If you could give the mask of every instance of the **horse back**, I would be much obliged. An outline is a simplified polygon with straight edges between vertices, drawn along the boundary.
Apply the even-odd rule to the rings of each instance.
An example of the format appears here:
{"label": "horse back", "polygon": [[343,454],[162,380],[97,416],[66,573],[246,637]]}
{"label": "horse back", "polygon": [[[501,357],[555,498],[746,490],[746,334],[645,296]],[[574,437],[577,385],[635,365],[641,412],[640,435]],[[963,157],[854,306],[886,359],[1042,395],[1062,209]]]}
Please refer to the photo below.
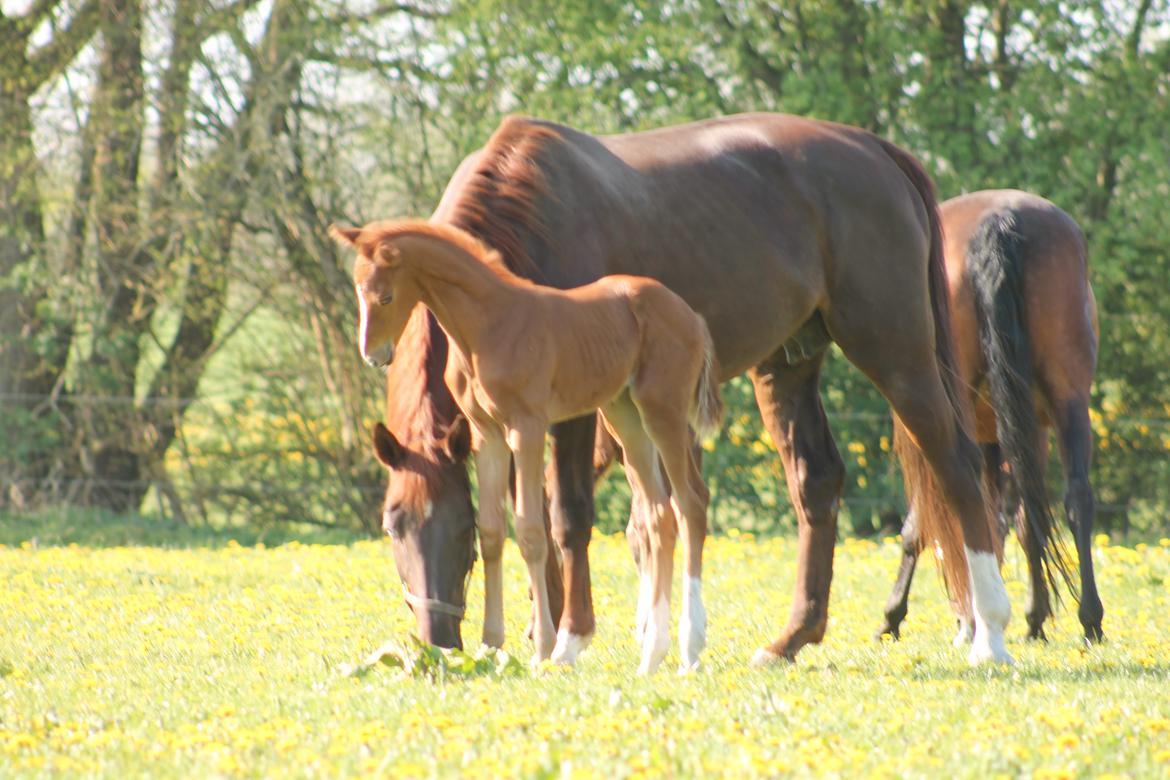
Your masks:
{"label": "horse back", "polygon": [[[1020,311],[1018,337],[1026,345],[1028,366],[1041,425],[1048,422],[1050,406],[1071,398],[1087,398],[1095,369],[1099,335],[1095,300],[1089,279],[1086,245],[1082,231],[1070,216],[1054,204],[1038,196],[1014,190],[993,190],[968,194],[946,201],[940,209],[946,233],[945,255],[947,262],[953,323],[961,374],[970,385],[983,389],[988,368],[987,357],[979,339],[976,306],[980,286],[998,285],[1004,289],[986,291],[986,295],[1013,296]],[[995,412],[980,389],[977,399],[978,435],[982,441],[995,441]],[[998,269],[980,269],[981,258],[996,251],[1001,254],[1000,264],[1015,266]]]}

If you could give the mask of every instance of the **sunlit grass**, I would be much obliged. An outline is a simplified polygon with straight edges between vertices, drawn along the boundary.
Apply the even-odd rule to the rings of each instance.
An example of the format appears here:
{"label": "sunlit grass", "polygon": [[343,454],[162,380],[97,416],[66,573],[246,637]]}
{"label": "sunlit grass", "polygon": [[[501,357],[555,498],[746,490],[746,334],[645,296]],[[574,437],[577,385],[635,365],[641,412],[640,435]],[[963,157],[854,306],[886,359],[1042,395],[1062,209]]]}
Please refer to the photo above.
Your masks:
{"label": "sunlit grass", "polygon": [[[599,634],[574,671],[408,679],[386,666],[357,677],[341,673],[389,639],[405,640],[412,628],[387,546],[370,541],[345,546],[173,548],[0,547],[0,776],[433,776],[598,776],[831,774],[845,776],[1166,776],[1170,770],[1170,543],[1125,548],[1101,542],[1096,554],[1110,643],[1086,651],[1072,610],[1062,611],[1046,646],[1023,642],[1023,568],[1013,545],[1005,570],[1015,609],[1009,645],[1019,664],[1013,669],[970,669],[950,641],[952,621],[933,572],[920,573],[902,643],[875,643],[872,636],[899,554],[895,543],[848,542],[838,547],[830,632],[824,645],[806,649],[795,665],[759,671],[746,666],[752,650],[773,636],[787,616],[796,548],[790,539],[712,538],[708,548],[705,592],[710,618],[710,643],[702,673],[679,678],[673,653],[655,677],[639,679],[632,630],[636,584],[624,539],[601,536],[592,546]],[[518,551],[507,549],[508,649],[526,659],[527,601]],[[476,577],[464,639],[478,638],[482,591]]]}

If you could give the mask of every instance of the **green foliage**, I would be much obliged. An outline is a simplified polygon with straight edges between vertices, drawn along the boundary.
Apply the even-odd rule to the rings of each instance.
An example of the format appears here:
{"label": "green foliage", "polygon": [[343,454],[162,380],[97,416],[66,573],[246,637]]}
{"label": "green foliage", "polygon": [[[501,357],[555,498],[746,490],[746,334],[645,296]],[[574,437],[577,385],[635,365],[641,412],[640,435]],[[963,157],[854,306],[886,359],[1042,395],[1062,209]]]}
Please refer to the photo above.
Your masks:
{"label": "green foliage", "polygon": [[[93,3],[46,2],[0,18],[13,43],[0,70],[0,194],[12,217],[0,231],[0,503],[21,507],[42,499],[135,508],[152,501],[192,523],[305,522],[374,530],[381,473],[367,453],[365,431],[379,413],[378,377],[359,366],[352,344],[353,314],[347,275],[324,231],[329,222],[430,213],[461,158],[482,144],[505,113],[527,113],[601,133],[640,129],[738,111],[779,110],[861,125],[904,145],[923,159],[944,197],[987,187],[1019,187],[1046,196],[1077,217],[1087,234],[1102,329],[1093,411],[1099,451],[1093,476],[1105,528],[1163,529],[1170,493],[1170,299],[1161,292],[1170,270],[1167,220],[1170,94],[1170,11],[1164,3],[1032,0],[1022,3],[885,0],[570,2],[502,0],[376,5],[367,10],[325,2],[218,5],[182,0],[138,16],[135,4],[111,3],[104,18]],[[886,404],[836,353],[823,377],[825,406],[847,469],[841,528],[865,534],[902,511],[901,481],[889,458]],[[786,530],[795,524],[779,463],[754,411],[750,387],[742,378],[727,386],[728,422],[705,453],[715,529]],[[623,527],[629,499],[619,471],[598,492],[598,514],[604,528]],[[237,345],[274,341],[286,346],[240,360]]]}

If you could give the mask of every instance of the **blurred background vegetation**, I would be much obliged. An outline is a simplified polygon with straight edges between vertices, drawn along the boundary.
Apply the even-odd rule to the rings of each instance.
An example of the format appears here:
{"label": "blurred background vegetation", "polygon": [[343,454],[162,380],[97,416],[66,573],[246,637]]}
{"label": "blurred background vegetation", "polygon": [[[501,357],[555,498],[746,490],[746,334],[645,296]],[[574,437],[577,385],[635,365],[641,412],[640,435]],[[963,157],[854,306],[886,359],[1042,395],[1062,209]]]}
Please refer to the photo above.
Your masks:
{"label": "blurred background vegetation", "polygon": [[[347,261],[324,235],[329,222],[429,214],[460,158],[484,142],[503,115],[518,112],[562,121],[595,133],[629,131],[738,111],[779,110],[859,125],[892,139],[922,157],[944,197],[987,187],[1018,187],[1046,196],[1074,215],[1086,230],[1103,331],[1093,415],[1098,447],[1094,475],[1103,529],[1164,532],[1170,499],[1170,217],[1170,4],[1165,0],[510,0],[351,2],[312,0],[1,0],[0,17],[0,513],[21,524],[63,505],[154,517],[169,527],[313,525],[375,534],[384,475],[368,451],[367,434],[383,403],[380,374],[359,364]],[[888,453],[890,425],[884,400],[836,354],[823,380],[826,405],[849,470],[841,525],[846,533],[871,533],[903,511],[900,478]],[[781,472],[743,379],[725,387],[730,412],[706,459],[715,527],[780,532],[794,525]],[[609,529],[625,526],[624,486],[612,476],[598,497],[600,522]]]}

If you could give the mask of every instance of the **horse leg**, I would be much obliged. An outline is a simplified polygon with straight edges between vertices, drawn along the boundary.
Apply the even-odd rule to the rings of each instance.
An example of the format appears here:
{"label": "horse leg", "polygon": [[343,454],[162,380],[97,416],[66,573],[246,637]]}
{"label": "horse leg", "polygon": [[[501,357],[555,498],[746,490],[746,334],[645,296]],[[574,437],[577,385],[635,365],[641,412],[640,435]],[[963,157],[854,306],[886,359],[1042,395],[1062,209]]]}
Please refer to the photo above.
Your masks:
{"label": "horse leg", "polygon": [[896,580],[884,609],[884,622],[876,635],[877,639],[887,634],[895,640],[900,639],[900,625],[907,615],[909,594],[919,554],[919,535],[913,507],[907,513],[901,530],[902,542],[902,555]]}
{"label": "horse leg", "polygon": [[1096,586],[1091,547],[1095,507],[1093,493],[1088,478],[1092,449],[1092,437],[1086,399],[1069,401],[1057,407],[1055,416],[1065,474],[1066,487],[1064,501],[1067,520],[1074,535],[1078,555],[1081,585],[1081,595],[1078,616],[1082,625],[1086,642],[1094,643],[1103,641],[1102,623],[1104,611]]}
{"label": "horse leg", "polygon": [[[1025,616],[1028,627],[1027,639],[1032,640],[1048,641],[1042,625],[1052,614],[1051,601],[1048,586],[1043,570],[1041,541],[1035,536],[1027,519],[1014,476],[1009,474],[1007,480],[1005,510],[1014,519],[1017,536],[1024,550],[1029,576],[1029,588],[1028,599],[1025,605]],[[1039,464],[1043,467],[1047,462],[1047,430],[1041,429],[1035,445]]]}
{"label": "horse leg", "polygon": [[480,445],[475,457],[479,494],[477,526],[484,571],[485,607],[483,630],[483,644],[492,647],[502,647],[505,639],[503,596],[502,554],[506,535],[506,506],[509,483],[510,457],[506,442],[497,431],[482,434]]}
{"label": "horse leg", "polygon": [[588,552],[594,518],[593,488],[594,480],[592,456],[597,424],[593,414],[554,425],[551,430],[552,463],[547,473],[548,506],[552,535],[560,552],[561,580],[563,584],[563,608],[561,612],[556,645],[552,657],[555,662],[572,664],[591,641],[596,627],[592,600]]}
{"label": "horse leg", "polygon": [[1004,632],[1010,616],[1010,602],[1000,573],[992,527],[980,485],[978,457],[974,445],[961,428],[944,390],[940,377],[931,360],[920,365],[930,366],[929,370],[882,377],[876,382],[890,401],[903,424],[932,470],[950,509],[959,518],[966,555],[975,634],[968,660],[973,664],[986,662],[1013,663],[1004,643]]}
{"label": "horse leg", "polygon": [[791,367],[786,365],[782,351],[750,372],[762,419],[780,453],[784,465],[788,488],[798,518],[798,545],[797,574],[793,604],[787,625],[772,644],[757,651],[752,662],[758,665],[781,659],[792,660],[804,645],[821,641],[826,631],[837,521],[837,512],[845,474],[844,464],[833,440],[819,395],[818,386],[823,354]]}
{"label": "horse leg", "polygon": [[[980,444],[983,464],[982,470],[984,491],[990,505],[996,513],[995,526],[1001,549],[1010,525],[1014,521],[1020,502],[1014,483],[1007,472],[1000,445],[995,442]],[[958,624],[958,629],[952,643],[957,648],[973,643],[975,629],[972,605],[969,598],[960,603],[954,603]]]}
{"label": "horse leg", "polygon": [[544,421],[532,420],[507,430],[507,443],[512,452],[516,468],[516,496],[515,529],[517,542],[528,569],[535,611],[533,638],[535,647],[534,664],[549,658],[555,642],[555,630],[553,625],[546,576],[547,557],[550,553],[544,522],[543,462],[545,438]]}
{"label": "horse leg", "polygon": [[605,407],[604,416],[607,425],[621,445],[627,477],[630,483],[635,503],[631,512],[631,524],[638,524],[635,533],[641,558],[637,629],[642,650],[639,673],[646,674],[655,670],[665,656],[669,646],[669,625],[670,595],[676,530],[676,521],[670,501],[670,495],[660,467],[659,453],[644,427],[640,412],[626,393]]}

